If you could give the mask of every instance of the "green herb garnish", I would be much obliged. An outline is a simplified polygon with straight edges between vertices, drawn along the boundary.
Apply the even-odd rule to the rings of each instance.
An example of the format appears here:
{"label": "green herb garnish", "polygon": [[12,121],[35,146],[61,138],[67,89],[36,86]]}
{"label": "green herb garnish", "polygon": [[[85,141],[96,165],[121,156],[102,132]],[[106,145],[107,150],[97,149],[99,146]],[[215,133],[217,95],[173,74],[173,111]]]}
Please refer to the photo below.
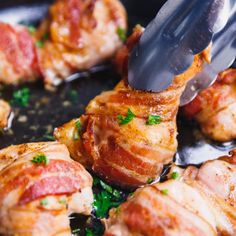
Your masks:
{"label": "green herb garnish", "polygon": [[168,189],[164,189],[160,190],[160,192],[164,195],[168,195]]}
{"label": "green herb garnish", "polygon": [[135,115],[131,110],[129,107],[126,117],[121,116],[123,115],[118,115],[117,118],[119,120],[119,124],[121,125],[125,125],[132,121],[136,116]]}
{"label": "green herb garnish", "polygon": [[45,40],[46,42],[49,38],[49,33],[45,33],[42,37],[40,41],[39,39],[36,43],[36,47],[41,48],[43,48],[45,44]]}
{"label": "green herb garnish", "polygon": [[178,172],[174,172],[171,174],[171,178],[175,180],[179,178],[179,173]]}
{"label": "green herb garnish", "polygon": [[151,184],[154,180],[155,179],[150,178],[147,180],[147,184]]}
{"label": "green herb garnish", "polygon": [[32,163],[37,164],[42,164],[47,165],[49,163],[49,159],[43,154],[39,154],[35,155],[31,161]]}
{"label": "green herb garnish", "polygon": [[80,134],[82,129],[82,125],[80,119],[78,119],[75,123],[74,139],[74,140],[78,140],[80,138]]}
{"label": "green herb garnish", "polygon": [[149,125],[153,125],[160,124],[162,120],[160,116],[150,115],[149,114],[146,124]]}
{"label": "green herb garnish", "polygon": [[36,43],[36,47],[41,48],[45,47],[44,46],[44,42],[42,41],[37,41]]}
{"label": "green herb garnish", "polygon": [[86,228],[85,233],[86,236],[94,236],[94,234],[92,230],[88,228]]}
{"label": "green herb garnish", "polygon": [[102,218],[106,217],[108,212],[110,208],[115,207],[117,207],[125,200],[122,195],[118,190],[113,188],[109,185],[95,177],[94,180],[94,186],[104,189],[101,192],[94,194],[94,202],[93,204],[96,214],[97,217]]}
{"label": "green herb garnish", "polygon": [[119,26],[117,29],[117,33],[119,37],[122,42],[125,42],[127,38],[126,35],[126,30],[123,28]]}
{"label": "green herb garnish", "polygon": [[98,177],[94,177],[93,180],[93,186],[99,186],[100,185],[100,181],[101,181]]}
{"label": "green herb garnish", "polygon": [[36,32],[36,28],[34,26],[30,25],[29,27],[28,25],[28,30],[31,34]]}
{"label": "green herb garnish", "polygon": [[115,209],[115,212],[118,216],[121,212],[121,207],[119,206]]}
{"label": "green herb garnish", "polygon": [[99,236],[104,235],[104,227],[101,222],[102,221],[99,221],[95,220],[95,221],[90,218],[87,222],[87,227],[85,229],[85,234],[83,235],[88,236]]}
{"label": "green herb garnish", "polygon": [[111,193],[113,193],[113,188],[109,185],[105,183],[101,180],[100,179],[100,183],[103,189],[109,193],[113,194]]}
{"label": "green herb garnish", "polygon": [[122,202],[118,202],[114,201],[112,195],[105,191],[100,192],[102,193],[96,194],[94,196],[94,201],[93,205],[96,212],[96,216],[100,218],[102,218],[106,217],[108,212],[110,208],[119,206],[121,203]]}
{"label": "green herb garnish", "polygon": [[77,102],[78,98],[78,94],[76,90],[70,90],[68,95],[69,95],[70,100],[74,103]]}
{"label": "green herb garnish", "polygon": [[48,199],[46,198],[42,200],[41,199],[40,204],[42,206],[47,206],[48,204]]}
{"label": "green herb garnish", "polygon": [[49,33],[45,33],[42,38],[43,41],[45,41],[49,39]]}
{"label": "green herb garnish", "polygon": [[27,87],[23,88],[14,92],[13,95],[13,99],[12,97],[11,104],[14,105],[18,105],[22,107],[27,107],[29,104],[30,92],[29,88],[25,88]]}
{"label": "green herb garnish", "polygon": [[43,135],[43,138],[49,141],[55,141],[56,140],[54,136],[50,134],[47,134],[47,133]]}
{"label": "green herb garnish", "polygon": [[134,192],[131,192],[129,195],[129,197],[133,197],[134,196]]}
{"label": "green herb garnish", "polygon": [[59,201],[58,201],[60,204],[65,205],[67,204],[67,200],[65,199],[59,199]]}

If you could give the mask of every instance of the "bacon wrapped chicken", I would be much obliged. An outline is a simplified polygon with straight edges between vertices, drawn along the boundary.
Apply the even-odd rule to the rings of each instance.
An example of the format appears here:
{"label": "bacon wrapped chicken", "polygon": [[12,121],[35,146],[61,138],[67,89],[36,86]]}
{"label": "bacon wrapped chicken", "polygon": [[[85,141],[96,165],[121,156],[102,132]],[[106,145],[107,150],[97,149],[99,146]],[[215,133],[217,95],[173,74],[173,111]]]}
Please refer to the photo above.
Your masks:
{"label": "bacon wrapped chicken", "polygon": [[185,115],[189,118],[195,119],[199,124],[203,133],[208,137],[214,140],[222,142],[230,141],[236,138],[236,69],[229,69],[219,75],[217,81],[210,87],[202,91],[191,103],[184,107],[184,111]]}
{"label": "bacon wrapped chicken", "polygon": [[[112,57],[122,44],[122,38],[120,38],[119,32],[125,34],[127,28],[126,17],[126,13],[121,3],[117,0],[88,0],[84,1],[80,0],[58,0],[50,7],[50,17],[48,20],[48,27],[43,26],[50,37],[39,51],[39,56],[40,66],[47,84],[57,84],[77,70],[83,70],[88,69],[97,64]],[[41,31],[41,35],[44,36]]]}
{"label": "bacon wrapped chicken", "polygon": [[[125,187],[137,187],[147,183],[151,180],[158,178],[163,169],[163,166],[171,161],[177,149],[177,139],[176,116],[178,109],[181,95],[188,80],[201,70],[205,57],[201,54],[196,56],[192,66],[183,74],[175,78],[174,81],[168,89],[160,93],[145,92],[132,89],[126,82],[126,80],[121,81],[114,90],[103,93],[92,100],[86,109],[86,113],[80,119],[74,120],[55,130],[55,137],[67,146],[73,158],[88,167],[111,183]],[[128,56],[127,52],[132,49],[132,42],[136,42],[141,34],[141,29],[138,27],[127,43],[127,49],[123,48],[118,57],[122,60],[117,63],[122,66],[127,67],[126,63]],[[125,71],[125,67],[120,70]]]}
{"label": "bacon wrapped chicken", "polygon": [[0,150],[0,235],[42,235],[46,236],[57,235],[71,235],[68,215],[73,212],[89,215],[91,211],[93,199],[92,188],[92,178],[86,170],[78,163],[71,160],[67,149],[64,145],[56,142],[48,142],[43,143],[32,143],[13,146]]}
{"label": "bacon wrapped chicken", "polygon": [[235,189],[236,185],[236,151],[233,151],[231,156],[221,158],[217,160],[207,162],[199,169],[195,167],[190,167],[185,170],[174,167],[170,174],[171,179],[163,183],[157,183],[137,190],[126,202],[116,209],[111,209],[109,218],[106,222],[106,229],[105,236],[121,236],[141,235],[150,236],[154,235],[163,236],[173,236],[178,235],[199,236],[206,235],[210,236],[223,235],[227,235],[232,236],[236,234],[236,215],[235,211],[236,203],[236,193]]}
{"label": "bacon wrapped chicken", "polygon": [[43,77],[47,86],[57,85],[73,73],[79,70],[86,70],[112,57],[121,46],[127,29],[126,12],[119,0],[58,0],[50,7],[49,16],[42,24],[38,30],[31,30],[31,35],[26,27],[20,26],[11,26],[4,23],[0,23],[0,32],[1,36],[0,41],[0,82],[6,84],[17,84],[22,81],[34,80],[40,77]]}

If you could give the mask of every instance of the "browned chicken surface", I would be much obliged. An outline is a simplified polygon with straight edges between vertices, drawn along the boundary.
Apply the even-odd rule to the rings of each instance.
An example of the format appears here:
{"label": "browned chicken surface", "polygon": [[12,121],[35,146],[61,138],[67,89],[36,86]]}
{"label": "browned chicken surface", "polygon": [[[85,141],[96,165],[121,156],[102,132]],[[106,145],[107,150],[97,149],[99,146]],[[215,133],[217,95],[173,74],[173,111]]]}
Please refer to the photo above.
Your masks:
{"label": "browned chicken surface", "polygon": [[6,128],[8,124],[8,119],[10,115],[11,111],[10,105],[6,102],[5,101],[0,99],[0,129]]}
{"label": "browned chicken surface", "polygon": [[[80,0],[58,0],[50,7],[50,17],[47,22],[44,22],[42,28],[44,33],[48,33],[50,37],[39,51],[39,64],[46,82],[46,83],[56,85],[77,70],[85,70],[112,57],[122,44],[122,41],[117,31],[121,30],[125,34],[127,27],[125,10],[121,3],[117,0],[88,0],[84,1]],[[39,33],[44,37],[43,32]]]}
{"label": "browned chicken surface", "polygon": [[0,62],[0,83],[9,84],[17,84],[22,81],[23,82],[43,77],[47,86],[57,85],[73,73],[79,70],[86,70],[106,60],[111,58],[122,44],[122,40],[121,36],[126,33],[127,26],[126,19],[126,12],[119,0],[56,0],[49,10],[49,17],[44,21],[39,29],[30,33],[26,27],[20,26],[11,26],[4,23],[0,23]]}
{"label": "browned chicken surface", "polygon": [[0,150],[0,235],[20,235],[24,236],[31,235],[37,236],[66,235],[71,235],[68,215],[73,212],[89,215],[91,211],[93,199],[92,188],[92,178],[82,165],[72,160],[66,147],[62,144],[55,142],[46,142],[44,143],[32,143],[13,146]]}
{"label": "browned chicken surface", "polygon": [[[74,120],[55,130],[55,137],[67,146],[73,158],[92,170],[97,174],[111,183],[125,187],[137,187],[159,177],[164,165],[171,161],[177,149],[177,139],[176,116],[179,105],[180,97],[188,80],[201,70],[204,59],[203,55],[197,55],[191,67],[183,74],[175,78],[170,87],[161,93],[155,93],[138,91],[131,88],[127,85],[125,80],[121,81],[114,90],[103,93],[92,100],[89,104],[84,115],[80,119]],[[132,37],[128,40],[126,50],[124,47],[118,57],[121,61],[118,63],[121,67],[126,67],[126,63],[128,56],[128,52],[132,47],[132,43],[136,42],[142,33],[142,29],[138,26]]]}
{"label": "browned chicken surface", "polygon": [[195,119],[199,124],[202,131],[205,135],[214,140],[222,142],[230,141],[236,138],[236,69],[229,69],[219,75],[217,81],[210,87],[199,93],[199,94],[191,103],[184,107],[184,112],[187,117]]}
{"label": "browned chicken surface", "polygon": [[171,179],[162,183],[157,183],[137,190],[133,196],[129,197],[128,201],[116,209],[111,209],[109,218],[106,222],[106,229],[105,236],[131,236],[139,235],[152,236],[156,235],[161,236],[201,236],[206,235],[208,236],[227,235],[231,236],[236,235],[236,193],[235,189],[236,185],[236,151],[233,151],[229,157],[224,157],[217,160],[207,162],[199,168],[193,167],[189,167],[185,170],[176,167],[172,168],[170,175]]}

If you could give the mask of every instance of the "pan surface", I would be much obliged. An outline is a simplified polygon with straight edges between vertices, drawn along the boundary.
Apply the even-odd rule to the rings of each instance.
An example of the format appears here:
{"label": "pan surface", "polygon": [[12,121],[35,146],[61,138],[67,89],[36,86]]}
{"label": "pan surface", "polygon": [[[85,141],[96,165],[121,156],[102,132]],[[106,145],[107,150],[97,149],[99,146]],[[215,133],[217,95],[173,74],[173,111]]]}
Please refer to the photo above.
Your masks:
{"label": "pan surface", "polygon": [[[55,92],[44,91],[42,82],[27,84],[17,87],[0,87],[0,96],[8,101],[12,102],[13,93],[25,87],[29,88],[30,93],[29,106],[21,108],[16,104],[12,105],[14,112],[14,118],[10,130],[0,133],[0,148],[19,143],[51,140],[53,129],[72,119],[80,116],[84,111],[84,109],[90,100],[103,91],[112,89],[120,79],[111,66],[104,70],[99,72],[89,74],[70,83],[62,84]],[[196,124],[189,122],[179,115],[178,122],[178,128],[179,134],[178,138],[179,144],[179,148],[175,158],[176,163],[181,166],[185,166],[191,164],[199,164],[207,160],[213,159],[223,154],[227,154],[227,152],[236,146],[234,142],[222,144],[213,143],[203,137],[200,132]],[[37,25],[40,21],[47,13],[48,5],[53,1],[39,0],[9,0],[7,1],[0,1],[0,21],[5,21],[14,24],[19,23],[29,25]],[[149,0],[148,5],[146,0],[122,0],[128,11],[130,31],[134,25],[138,23],[144,26],[153,18],[158,10],[165,1]],[[86,218],[77,217],[72,216],[72,220],[73,228],[79,228],[79,222],[85,222],[95,225],[100,223],[96,218],[89,219],[89,223]],[[124,192],[120,191],[123,201],[127,194]],[[80,236],[86,233],[81,227]],[[99,187],[95,187],[95,191],[100,191]]]}

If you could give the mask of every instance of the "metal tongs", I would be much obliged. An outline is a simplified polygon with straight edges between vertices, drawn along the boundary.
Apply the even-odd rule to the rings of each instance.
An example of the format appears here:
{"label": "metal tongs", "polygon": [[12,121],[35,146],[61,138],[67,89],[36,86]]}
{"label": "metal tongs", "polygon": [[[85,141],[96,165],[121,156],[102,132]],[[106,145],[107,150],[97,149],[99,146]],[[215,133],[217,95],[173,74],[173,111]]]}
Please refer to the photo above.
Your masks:
{"label": "metal tongs", "polygon": [[231,66],[236,56],[236,0],[168,0],[161,9],[154,20],[149,24],[131,54],[129,61],[129,69],[128,80],[131,87],[142,90],[156,92],[160,92],[166,89],[172,82],[175,76],[179,75],[186,71],[192,64],[195,56],[211,45],[211,64],[206,64],[202,72],[195,77],[189,82],[181,99],[181,105],[187,104],[196,96],[199,91],[208,87],[215,81],[219,73]]}

